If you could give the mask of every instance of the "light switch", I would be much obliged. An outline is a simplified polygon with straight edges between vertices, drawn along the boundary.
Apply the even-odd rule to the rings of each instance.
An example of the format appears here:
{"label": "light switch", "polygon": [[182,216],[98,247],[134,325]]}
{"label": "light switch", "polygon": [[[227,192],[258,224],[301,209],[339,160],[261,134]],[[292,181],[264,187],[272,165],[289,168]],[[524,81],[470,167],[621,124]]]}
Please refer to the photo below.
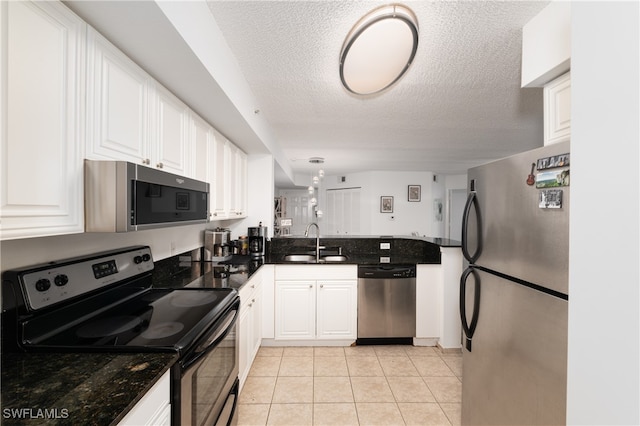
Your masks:
{"label": "light switch", "polygon": [[379,263],[383,264],[384,263],[390,263],[390,257],[386,257],[382,256],[381,255]]}

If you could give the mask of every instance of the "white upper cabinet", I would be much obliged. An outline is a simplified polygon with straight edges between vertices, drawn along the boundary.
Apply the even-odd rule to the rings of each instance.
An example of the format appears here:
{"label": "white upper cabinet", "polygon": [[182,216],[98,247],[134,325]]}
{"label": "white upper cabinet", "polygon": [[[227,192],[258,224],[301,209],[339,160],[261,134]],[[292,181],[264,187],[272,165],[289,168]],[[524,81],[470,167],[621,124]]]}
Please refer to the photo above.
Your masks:
{"label": "white upper cabinet", "polygon": [[176,174],[192,177],[192,168],[190,164],[192,143],[189,138],[190,116],[190,111],[188,107],[164,87],[156,83],[152,104],[153,110],[151,126],[152,160],[151,166]]}
{"label": "white upper cabinet", "polygon": [[209,159],[213,150],[214,136],[214,132],[213,128],[196,114],[192,112],[190,115],[190,134],[192,150],[192,160],[191,164],[193,168],[193,177],[198,180],[213,183],[214,177],[213,167],[209,168]]}
{"label": "white upper cabinet", "polygon": [[83,189],[82,148],[84,84],[84,39],[85,23],[60,3],[47,2],[11,1],[0,3],[2,59],[2,87],[4,104],[0,116],[2,132],[0,193],[1,239],[11,239],[83,232]]}
{"label": "white upper cabinet", "polygon": [[244,218],[247,214],[246,208],[247,188],[247,155],[218,132],[214,130],[214,140],[213,149],[210,155],[210,162],[213,166],[214,172],[214,182],[211,182],[211,198],[213,205],[211,206],[212,220]]}
{"label": "white upper cabinet", "polygon": [[247,158],[246,154],[228,141],[227,146],[229,150],[229,174],[231,177],[228,188],[230,201],[229,200],[230,217],[246,217],[246,194]]}
{"label": "white upper cabinet", "polygon": [[547,145],[570,140],[571,132],[571,82],[570,73],[567,73],[562,76],[547,84],[544,88],[544,145]]}
{"label": "white upper cabinet", "polygon": [[149,125],[150,109],[149,95],[151,80],[147,74],[107,40],[93,29],[89,27],[88,33],[87,120],[87,159],[107,159],[122,160],[140,164],[151,165]]}
{"label": "white upper cabinet", "polygon": [[88,33],[88,86],[87,107],[88,121],[87,158],[122,160],[145,165],[192,178],[193,168],[191,164],[191,142],[189,137],[190,111],[188,107],[164,87],[157,83],[143,70],[101,35],[90,27]]}
{"label": "white upper cabinet", "polygon": [[229,161],[229,151],[226,146],[228,142],[225,137],[218,132],[214,130],[214,138],[213,149],[211,150],[209,163],[213,170],[213,183],[210,187],[211,206],[210,210],[212,214],[212,220],[225,219],[229,216],[229,203],[228,192],[224,189],[228,187],[230,178],[226,169]]}

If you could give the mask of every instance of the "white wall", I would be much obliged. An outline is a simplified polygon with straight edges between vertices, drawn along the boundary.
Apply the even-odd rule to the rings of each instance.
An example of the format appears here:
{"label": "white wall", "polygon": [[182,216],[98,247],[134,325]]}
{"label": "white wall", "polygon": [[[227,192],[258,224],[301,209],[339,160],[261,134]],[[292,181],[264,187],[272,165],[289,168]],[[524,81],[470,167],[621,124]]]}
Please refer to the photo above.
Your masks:
{"label": "white wall", "polygon": [[[344,176],[347,180],[343,183],[338,182],[338,176],[326,176],[322,184],[322,190],[361,187],[361,234],[366,235],[409,235],[414,232],[431,237],[443,236],[444,222],[434,222],[433,198],[437,197],[445,201],[445,195],[443,178],[433,183],[433,172],[409,172],[373,171],[348,174]],[[394,196],[394,213],[380,213],[380,196]],[[412,202],[408,201],[408,185],[421,185],[421,202]]]}
{"label": "white wall", "polygon": [[466,173],[461,175],[448,175],[444,176],[444,181],[446,196],[446,203],[445,205],[446,217],[444,233],[444,238],[461,239],[458,235],[460,231],[455,232],[456,235],[452,235],[451,226],[457,227],[457,229],[460,229],[462,214],[464,209],[464,205],[460,205],[456,200],[451,200],[451,190],[462,190],[466,192],[467,188],[467,177]]}
{"label": "white wall", "polygon": [[640,345],[639,202],[640,188],[638,168],[640,131],[639,86],[639,2],[572,2],[572,108],[569,302],[567,423],[573,425],[640,424]]}
{"label": "white wall", "polygon": [[0,270],[4,270],[43,263],[108,250],[137,245],[150,245],[155,261],[198,248],[204,244],[204,229],[216,227],[214,224],[202,225],[190,225],[154,230],[149,230],[126,233],[86,233],[47,237],[4,241],[0,243]]}

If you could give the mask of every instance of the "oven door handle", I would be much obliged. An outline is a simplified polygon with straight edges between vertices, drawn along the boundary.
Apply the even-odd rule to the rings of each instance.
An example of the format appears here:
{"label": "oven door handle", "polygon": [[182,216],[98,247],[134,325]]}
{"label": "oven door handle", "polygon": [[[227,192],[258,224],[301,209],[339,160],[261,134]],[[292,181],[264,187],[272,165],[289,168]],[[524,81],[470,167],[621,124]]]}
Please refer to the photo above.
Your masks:
{"label": "oven door handle", "polygon": [[228,313],[224,319],[222,325],[216,327],[211,336],[207,338],[204,342],[197,346],[193,353],[184,360],[183,367],[186,370],[208,352],[210,348],[214,347],[220,343],[229,333],[232,329],[237,319],[239,311],[238,309],[234,309]]}

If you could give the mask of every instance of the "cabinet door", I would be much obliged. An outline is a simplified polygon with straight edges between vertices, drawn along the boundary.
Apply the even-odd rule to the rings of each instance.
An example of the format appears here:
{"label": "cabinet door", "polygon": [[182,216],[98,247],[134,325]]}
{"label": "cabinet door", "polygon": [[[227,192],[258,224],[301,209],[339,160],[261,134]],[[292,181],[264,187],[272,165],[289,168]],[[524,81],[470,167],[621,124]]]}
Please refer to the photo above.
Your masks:
{"label": "cabinet door", "polygon": [[249,359],[251,364],[255,358],[262,342],[262,306],[261,289],[258,289],[253,295],[251,301],[252,331],[250,335],[251,339],[249,343],[250,355]]}
{"label": "cabinet door", "polygon": [[225,187],[224,190],[228,195],[229,218],[238,218],[240,215],[237,209],[238,195],[238,176],[239,172],[238,155],[238,148],[229,141],[225,141],[225,142],[225,154],[228,160],[225,164],[226,172],[229,178]]}
{"label": "cabinet door", "polygon": [[317,281],[317,339],[355,338],[357,334],[357,280],[351,280],[341,281],[333,280]]}
{"label": "cabinet door", "polygon": [[229,178],[226,168],[228,161],[228,150],[226,147],[227,139],[218,132],[214,130],[214,138],[212,154],[212,162],[214,170],[214,181],[210,183],[210,192],[212,204],[211,211],[213,216],[212,220],[224,219],[227,218],[229,210],[229,201],[228,194],[225,188],[227,187]]}
{"label": "cabinet door", "polygon": [[214,149],[213,144],[213,128],[201,118],[194,113],[191,113],[190,128],[190,136],[192,148],[191,150],[192,154],[191,166],[193,170],[192,174],[195,179],[209,182],[211,187],[213,183],[213,171],[208,166],[209,160],[213,155],[209,153]]}
{"label": "cabinet door", "polygon": [[571,86],[570,73],[566,73],[548,84],[544,88],[544,145],[547,145],[570,140],[571,132]]}
{"label": "cabinet door", "polygon": [[233,209],[239,217],[246,217],[247,213],[247,171],[248,173],[247,164],[247,155],[238,148],[235,153],[236,158],[236,162],[235,178],[236,182],[235,189],[235,200]]}
{"label": "cabinet door", "polygon": [[252,320],[251,309],[247,304],[240,316],[239,321],[239,353],[238,357],[239,365],[239,374],[240,388],[242,388],[251,366],[250,357],[250,353],[252,326]]}
{"label": "cabinet door", "polygon": [[315,320],[316,316],[315,303],[315,281],[276,281],[276,290],[275,311],[276,315],[275,326],[275,338],[284,340],[288,339],[299,340],[315,338]]}
{"label": "cabinet door", "polygon": [[88,33],[87,136],[87,158],[121,160],[150,165],[148,115],[149,117],[149,87],[152,81],[146,73],[101,35],[89,27]]}
{"label": "cabinet door", "polygon": [[0,152],[0,166],[2,170],[0,181],[0,212],[2,224],[1,239],[9,239],[83,232],[83,172],[82,163],[83,151],[80,147],[82,138],[82,109],[84,94],[84,22],[60,3],[46,2],[1,2],[2,51],[1,72],[5,80],[2,86],[4,103],[1,112],[2,142]]}
{"label": "cabinet door", "polygon": [[161,85],[155,84],[154,110],[153,118],[154,118],[152,137],[151,139],[153,148],[152,162],[151,166],[176,174],[191,177],[191,169],[188,165],[188,154],[191,147],[188,137],[189,110],[186,105]]}
{"label": "cabinet door", "polygon": [[157,426],[166,425],[170,425],[170,371],[167,371],[142,398],[131,410],[117,426],[129,426],[152,425]]}

